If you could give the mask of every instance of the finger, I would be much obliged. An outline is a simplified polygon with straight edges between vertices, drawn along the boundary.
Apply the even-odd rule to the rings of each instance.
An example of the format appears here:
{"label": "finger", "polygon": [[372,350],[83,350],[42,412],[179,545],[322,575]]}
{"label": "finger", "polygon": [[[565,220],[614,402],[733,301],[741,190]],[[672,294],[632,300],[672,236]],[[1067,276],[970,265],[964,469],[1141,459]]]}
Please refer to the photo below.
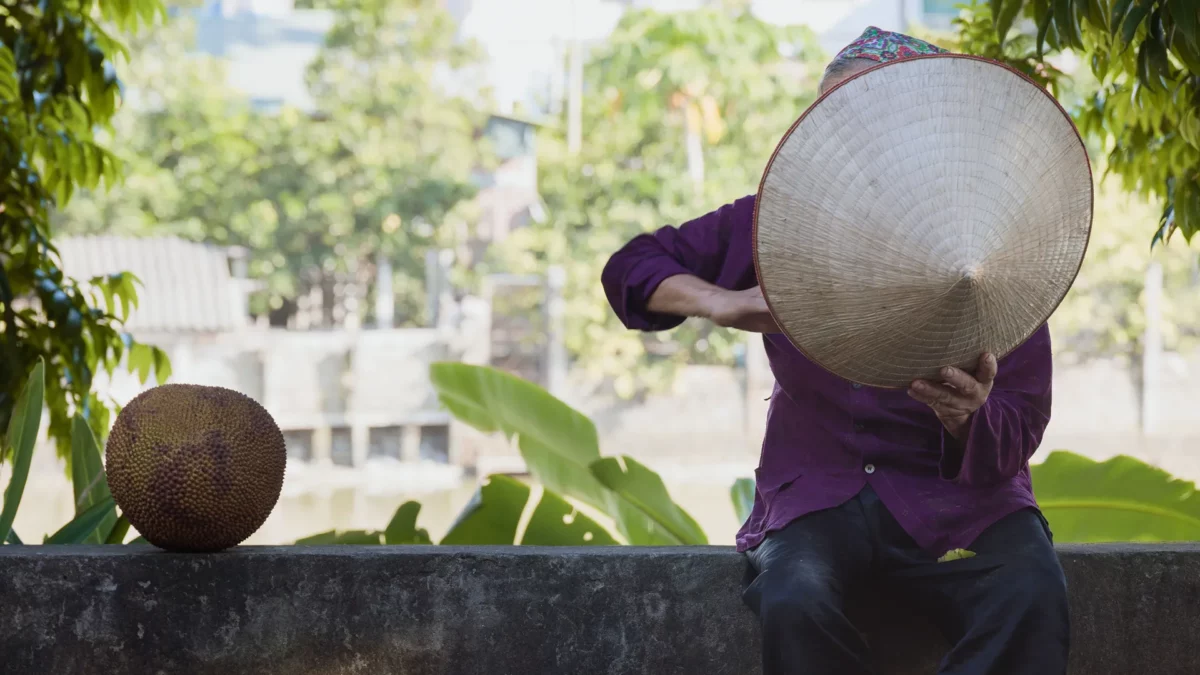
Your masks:
{"label": "finger", "polygon": [[976,378],[983,386],[988,387],[993,383],[998,371],[998,365],[996,357],[988,352],[981,356]]}
{"label": "finger", "polygon": [[942,368],[941,374],[947,384],[951,385],[961,394],[968,397],[977,395],[981,389],[980,382],[969,374],[957,368],[951,367]]}
{"label": "finger", "polygon": [[970,400],[943,385],[923,380],[916,380],[908,392],[911,397],[928,405],[949,409],[967,409],[970,405]]}

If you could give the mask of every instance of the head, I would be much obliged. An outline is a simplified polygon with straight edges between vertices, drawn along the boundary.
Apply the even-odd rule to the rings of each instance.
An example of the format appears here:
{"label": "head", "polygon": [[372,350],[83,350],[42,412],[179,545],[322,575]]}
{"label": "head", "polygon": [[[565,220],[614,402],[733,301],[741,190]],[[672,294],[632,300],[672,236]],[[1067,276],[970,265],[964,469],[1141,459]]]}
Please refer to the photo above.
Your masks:
{"label": "head", "polygon": [[819,95],[823,95],[841,83],[859,73],[875,65],[876,61],[854,57],[847,58],[836,58],[827,66],[819,83]]}
{"label": "head", "polygon": [[867,28],[860,37],[840,51],[827,67],[820,82],[819,90],[822,95],[839,84],[859,73],[877,64],[922,55],[944,53],[948,51],[932,44],[904,34],[884,31],[872,26]]}

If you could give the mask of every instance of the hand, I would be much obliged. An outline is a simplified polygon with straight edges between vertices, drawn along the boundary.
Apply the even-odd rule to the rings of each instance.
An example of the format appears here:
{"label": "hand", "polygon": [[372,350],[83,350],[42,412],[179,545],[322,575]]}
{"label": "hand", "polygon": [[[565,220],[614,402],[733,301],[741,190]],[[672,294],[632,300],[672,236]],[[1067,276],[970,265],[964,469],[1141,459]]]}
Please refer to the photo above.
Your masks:
{"label": "hand", "polygon": [[958,441],[965,440],[972,416],[986,401],[992,389],[997,370],[997,362],[992,354],[984,354],[980,358],[976,372],[972,375],[953,367],[944,368],[941,373],[944,381],[940,383],[923,380],[916,380],[908,392],[911,397],[926,404],[932,409],[948,432]]}
{"label": "hand", "polygon": [[721,291],[713,293],[705,304],[705,317],[717,325],[755,333],[779,333],[780,329],[769,311],[760,287],[757,286],[743,291]]}

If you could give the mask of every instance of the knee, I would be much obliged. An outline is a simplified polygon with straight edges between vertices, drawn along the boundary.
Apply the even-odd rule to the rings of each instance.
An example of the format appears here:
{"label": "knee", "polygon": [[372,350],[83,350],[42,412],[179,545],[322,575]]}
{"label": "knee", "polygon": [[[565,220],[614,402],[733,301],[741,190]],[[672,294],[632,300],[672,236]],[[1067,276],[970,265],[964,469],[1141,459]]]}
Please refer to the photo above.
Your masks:
{"label": "knee", "polygon": [[1068,604],[1067,584],[1063,570],[1056,559],[1028,559],[1006,566],[1005,572],[998,581],[1000,586],[996,589],[1000,593],[1007,593],[1010,602],[1014,605],[1013,609],[1027,613],[1035,613],[1051,617],[1061,611],[1065,612]]}
{"label": "knee", "polygon": [[801,568],[780,575],[767,570],[756,580],[759,596],[759,615],[764,626],[790,626],[819,624],[842,613],[841,594],[834,576],[818,568]]}

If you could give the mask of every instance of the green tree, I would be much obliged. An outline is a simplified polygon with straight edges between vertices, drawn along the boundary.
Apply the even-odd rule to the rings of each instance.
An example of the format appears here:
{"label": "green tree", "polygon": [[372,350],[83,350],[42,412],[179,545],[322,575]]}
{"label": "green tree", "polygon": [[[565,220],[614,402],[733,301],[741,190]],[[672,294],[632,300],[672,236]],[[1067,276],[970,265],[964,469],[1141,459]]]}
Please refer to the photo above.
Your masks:
{"label": "green tree", "polygon": [[[125,51],[109,28],[128,32],[155,21],[163,9],[156,0],[111,3],[20,0],[0,6],[0,177],[0,321],[5,329],[0,344],[0,427],[8,422],[19,390],[39,359],[45,362],[45,401],[50,411],[49,432],[65,456],[70,448],[71,413],[80,411],[98,434],[107,431],[109,408],[91,390],[93,378],[100,369],[111,371],[120,363],[130,344],[118,330],[136,299],[135,280],[127,274],[79,282],[63,274],[48,221],[53,210],[66,204],[77,189],[115,183],[121,173],[118,160],[99,142],[96,133],[110,121],[121,97],[112,62]],[[163,354],[136,344],[129,365],[157,360],[161,376],[167,372]]]}
{"label": "green tree", "polygon": [[346,309],[365,315],[378,255],[389,258],[398,280],[397,318],[401,323],[421,321],[424,302],[424,251],[459,233],[436,227],[462,209],[473,192],[472,171],[486,163],[474,135],[481,125],[484,101],[473,73],[479,57],[474,46],[455,41],[453,20],[434,0],[340,0],[331,6],[337,18],[307,78],[317,111],[286,109],[276,115],[254,110],[224,83],[224,65],[219,59],[188,53],[193,26],[184,18],[142,42],[128,81],[142,104],[119,115],[114,125],[129,157],[130,176],[121,190],[77,203],[61,218],[62,227],[72,232],[116,231],[132,234],[173,234],[194,240],[245,247],[251,252],[250,273],[268,284],[255,308],[284,321],[300,298],[315,292],[322,297],[323,322],[330,325],[342,297],[352,298]]}
{"label": "green tree", "polygon": [[[1079,57],[1100,84],[1074,113],[1081,130],[1099,140],[1107,159],[1107,170],[1119,178],[1126,189],[1165,205],[1152,239],[1160,242],[1178,230],[1188,241],[1200,228],[1200,5],[1193,0],[988,0],[986,6],[975,0],[959,23],[966,52],[998,56],[1012,63],[1009,42],[1034,46],[1033,60],[1028,53],[1014,63],[1044,67],[1045,57],[1065,51]],[[1057,80],[1061,74],[1048,70],[1045,77]]]}
{"label": "green tree", "polygon": [[571,353],[588,357],[579,364],[626,396],[667,383],[676,364],[684,361],[729,362],[744,337],[694,321],[669,334],[640,335],[624,330],[609,309],[599,285],[600,270],[611,253],[632,236],[669,224],[678,224],[756,190],[761,173],[780,136],[813,99],[823,63],[812,34],[805,29],[776,27],[758,20],[741,6],[664,14],[640,10],[627,12],[606,44],[593,53],[584,70],[583,141],[579,154],[572,154],[563,139],[549,129],[540,139],[540,188],[549,218],[512,234],[492,262],[502,269],[534,273],[550,263],[567,265],[567,345]]}

